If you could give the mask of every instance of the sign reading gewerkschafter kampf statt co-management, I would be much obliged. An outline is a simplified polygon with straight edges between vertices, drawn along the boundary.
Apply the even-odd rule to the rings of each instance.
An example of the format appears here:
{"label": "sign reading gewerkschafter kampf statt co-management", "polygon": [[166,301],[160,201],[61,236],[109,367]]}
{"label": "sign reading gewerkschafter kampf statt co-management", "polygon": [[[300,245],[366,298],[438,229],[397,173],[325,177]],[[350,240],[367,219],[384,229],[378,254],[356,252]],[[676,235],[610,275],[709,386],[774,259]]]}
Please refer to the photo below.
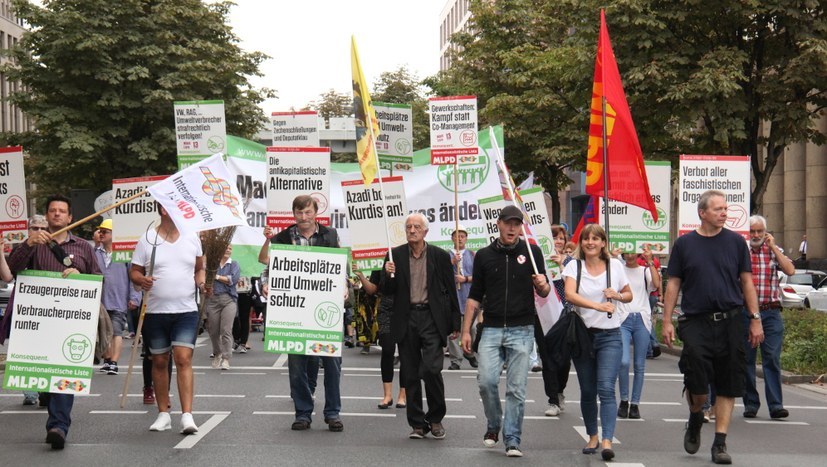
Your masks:
{"label": "sign reading gewerkschafter kampf statt co-management", "polygon": [[269,352],[317,356],[340,356],[343,339],[343,321],[347,263],[350,257],[347,249],[288,245],[270,245],[269,272],[269,288],[265,334],[265,350]]}
{"label": "sign reading gewerkschafter kampf statt co-management", "polygon": [[3,380],[3,389],[9,389],[70,394],[89,394],[93,371],[92,367],[98,320],[102,283],[102,275],[73,274],[64,279],[59,272],[27,270],[18,274],[5,374]]}

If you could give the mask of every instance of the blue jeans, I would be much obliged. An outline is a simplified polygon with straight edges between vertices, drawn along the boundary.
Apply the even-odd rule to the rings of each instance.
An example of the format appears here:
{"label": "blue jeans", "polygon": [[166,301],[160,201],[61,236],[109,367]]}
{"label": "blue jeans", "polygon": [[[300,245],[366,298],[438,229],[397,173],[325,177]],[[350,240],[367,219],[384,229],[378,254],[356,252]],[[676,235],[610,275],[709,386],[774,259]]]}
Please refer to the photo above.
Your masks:
{"label": "blue jeans", "polygon": [[646,329],[641,313],[630,313],[621,325],[622,353],[619,375],[620,395],[620,401],[629,401],[629,371],[631,360],[630,344],[634,344],[634,375],[631,400],[631,404],[639,404],[643,387],[646,357],[649,343],[650,332]]}
{"label": "blue jeans", "polygon": [[[296,420],[312,421],[312,415],[314,404],[308,372],[308,365],[316,364],[317,369],[319,357],[300,355],[288,355],[288,366],[291,394],[294,403]],[[324,367],[325,404],[323,413],[325,419],[338,419],[341,408],[340,388],[341,368],[341,357],[321,357]]]}
{"label": "blue jeans", "polygon": [[612,439],[616,424],[617,410],[617,403],[615,390],[618,372],[620,367],[622,340],[619,328],[593,334],[592,344],[593,348],[593,356],[588,355],[573,359],[581,391],[581,410],[587,432],[591,436],[597,435],[597,419],[598,415],[597,398],[600,398],[600,415],[602,431],[602,439]]}
{"label": "blue jeans", "polygon": [[[484,327],[478,348],[478,382],[484,410],[487,420],[487,432],[499,433],[501,426],[506,447],[520,446],[525,398],[529,367],[529,359],[534,337],[534,325],[503,328],[493,327]],[[504,418],[499,393],[498,385],[504,362],[507,366],[506,377],[505,411]]]}
{"label": "blue jeans", "polygon": [[[761,321],[764,333],[764,341],[760,344],[765,392],[768,407],[771,412],[783,408],[782,388],[780,359],[784,330],[784,325],[780,308],[774,308],[761,312]],[[756,385],[756,359],[757,349],[746,343],[745,348],[746,359],[745,388],[743,399],[745,410],[758,410],[761,404]],[[749,329],[749,319],[745,311],[743,315],[745,336],[745,341],[748,337]]]}
{"label": "blue jeans", "polygon": [[73,407],[74,395],[70,394],[50,393],[41,393],[41,397],[46,397],[48,400],[47,409],[48,407],[48,416],[46,424],[47,431],[53,428],[58,428],[68,435],[69,427],[71,424],[71,412]]}

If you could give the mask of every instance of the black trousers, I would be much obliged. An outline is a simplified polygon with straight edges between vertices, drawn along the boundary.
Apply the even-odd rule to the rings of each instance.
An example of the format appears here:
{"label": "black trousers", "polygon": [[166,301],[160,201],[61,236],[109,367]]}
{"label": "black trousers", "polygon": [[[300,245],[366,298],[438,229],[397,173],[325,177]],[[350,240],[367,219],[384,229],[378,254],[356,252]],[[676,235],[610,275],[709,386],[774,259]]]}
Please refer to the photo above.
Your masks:
{"label": "black trousers", "polygon": [[535,317],[535,324],[534,329],[537,351],[541,358],[542,366],[542,374],[544,385],[544,391],[548,399],[548,404],[560,405],[559,394],[562,394],[566,388],[571,367],[571,360],[568,360],[565,364],[560,367],[553,363],[551,358],[547,355],[545,339],[539,319]]}
{"label": "black trousers", "polygon": [[238,314],[237,318],[234,322],[233,331],[233,336],[236,343],[241,344],[246,344],[249,338],[250,326],[250,314],[252,306],[252,299],[250,293],[239,293],[238,298]]}
{"label": "black trousers", "polygon": [[[429,310],[417,310],[411,309],[408,327],[406,334],[399,344],[401,368],[400,373],[407,395],[407,417],[410,427],[423,428],[433,423],[441,423],[446,413],[444,383],[441,373],[444,361],[442,340]],[[424,412],[422,396],[422,385],[423,381],[429,410]]]}
{"label": "black trousers", "polygon": [[[380,362],[381,376],[383,383],[392,383],[394,376],[394,356],[396,344],[390,332],[378,335],[378,342],[382,350]],[[403,368],[400,361],[400,375],[402,374]],[[404,387],[404,383],[400,383],[400,387]]]}

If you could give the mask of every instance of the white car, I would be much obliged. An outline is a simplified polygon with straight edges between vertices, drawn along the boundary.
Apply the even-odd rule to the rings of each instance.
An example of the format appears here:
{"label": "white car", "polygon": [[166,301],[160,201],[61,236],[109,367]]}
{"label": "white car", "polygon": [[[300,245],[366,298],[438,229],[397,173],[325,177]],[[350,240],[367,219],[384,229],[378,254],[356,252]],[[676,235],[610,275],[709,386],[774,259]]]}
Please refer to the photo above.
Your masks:
{"label": "white car", "polygon": [[821,311],[827,311],[827,278],[821,280],[816,286],[814,290],[810,291],[804,299],[804,307],[810,308]]}
{"label": "white car", "polygon": [[781,305],[785,308],[805,308],[804,301],[808,293],[814,290],[814,286],[827,277],[827,273],[816,270],[802,270],[796,269],[793,275],[788,276],[779,272],[780,281],[779,285],[781,290]]}

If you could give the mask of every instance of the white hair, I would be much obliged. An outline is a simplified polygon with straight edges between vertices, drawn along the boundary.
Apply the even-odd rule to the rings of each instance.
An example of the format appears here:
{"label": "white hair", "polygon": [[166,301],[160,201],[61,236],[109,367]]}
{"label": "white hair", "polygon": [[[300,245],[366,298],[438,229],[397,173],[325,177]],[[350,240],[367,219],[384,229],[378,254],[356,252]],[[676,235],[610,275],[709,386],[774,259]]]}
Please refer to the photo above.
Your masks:
{"label": "white hair", "polygon": [[756,223],[761,223],[764,228],[766,231],[768,227],[766,218],[760,215],[754,215],[749,217],[749,224],[750,226]]}
{"label": "white hair", "polygon": [[407,224],[409,219],[411,219],[415,217],[418,217],[421,221],[423,226],[423,230],[429,230],[429,222],[428,220],[422,213],[418,212],[413,212],[406,217],[405,223]]}

